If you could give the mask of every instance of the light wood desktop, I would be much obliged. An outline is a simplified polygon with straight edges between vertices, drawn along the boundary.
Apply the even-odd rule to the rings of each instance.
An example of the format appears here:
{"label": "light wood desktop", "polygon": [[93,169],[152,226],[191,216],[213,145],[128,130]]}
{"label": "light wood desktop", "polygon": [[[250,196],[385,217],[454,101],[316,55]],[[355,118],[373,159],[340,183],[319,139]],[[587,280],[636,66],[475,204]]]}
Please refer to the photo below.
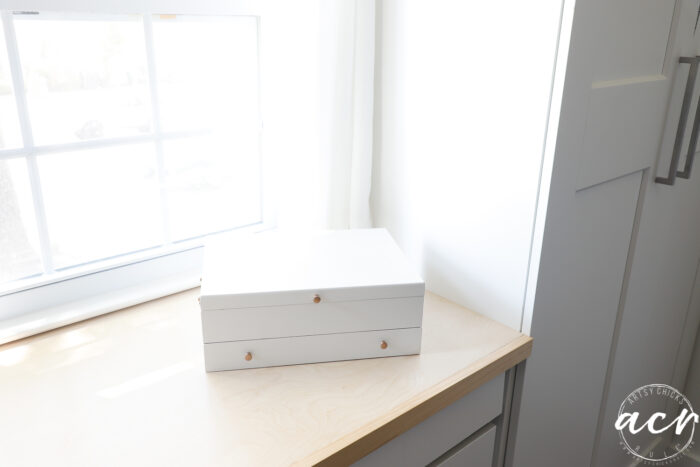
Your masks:
{"label": "light wood desktop", "polygon": [[0,346],[0,465],[38,465],[150,465],[232,465],[347,464],[362,457],[524,360],[530,353],[533,339],[430,293],[426,294],[421,355],[209,373],[204,372],[200,318],[197,303],[199,289],[195,289]]}

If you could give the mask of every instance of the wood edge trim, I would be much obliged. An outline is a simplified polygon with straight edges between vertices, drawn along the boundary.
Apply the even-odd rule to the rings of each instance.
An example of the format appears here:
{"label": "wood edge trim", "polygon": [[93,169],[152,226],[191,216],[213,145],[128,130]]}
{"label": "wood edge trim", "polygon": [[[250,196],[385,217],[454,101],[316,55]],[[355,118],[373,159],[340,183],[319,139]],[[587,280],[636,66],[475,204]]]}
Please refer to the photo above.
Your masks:
{"label": "wood edge trim", "polygon": [[349,465],[365,456],[471,392],[497,376],[528,358],[531,354],[533,338],[526,335],[522,335],[447,378],[394,408],[389,413],[342,437],[294,464],[300,466],[314,465],[323,466]]}

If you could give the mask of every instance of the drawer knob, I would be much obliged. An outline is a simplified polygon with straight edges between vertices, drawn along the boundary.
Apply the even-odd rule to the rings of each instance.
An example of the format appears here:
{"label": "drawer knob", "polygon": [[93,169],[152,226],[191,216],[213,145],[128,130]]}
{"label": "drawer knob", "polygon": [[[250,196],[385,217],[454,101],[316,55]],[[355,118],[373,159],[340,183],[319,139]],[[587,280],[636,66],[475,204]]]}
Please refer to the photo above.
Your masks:
{"label": "drawer knob", "polygon": [[244,357],[246,361],[251,361],[253,357],[251,352],[247,352]]}
{"label": "drawer knob", "polygon": [[321,299],[321,297],[317,294],[316,293],[313,297],[313,302],[316,303],[320,303]]}
{"label": "drawer knob", "polygon": [[380,344],[381,349],[386,349],[388,347],[388,343],[384,340],[382,340]]}

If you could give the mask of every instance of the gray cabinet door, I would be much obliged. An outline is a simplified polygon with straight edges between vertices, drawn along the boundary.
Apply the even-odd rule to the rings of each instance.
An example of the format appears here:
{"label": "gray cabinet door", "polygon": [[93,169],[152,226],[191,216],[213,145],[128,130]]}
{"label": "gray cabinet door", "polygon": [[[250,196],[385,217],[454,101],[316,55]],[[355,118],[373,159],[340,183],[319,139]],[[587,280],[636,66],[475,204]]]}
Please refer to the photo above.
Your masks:
{"label": "gray cabinet door", "polygon": [[[672,384],[698,263],[700,242],[700,173],[697,167],[688,180],[675,175],[684,170],[698,93],[685,96],[690,64],[679,62],[679,57],[697,55],[694,32],[699,0],[596,0],[564,4],[563,34],[557,73],[561,110],[557,134],[547,139],[555,147],[540,262],[529,329],[536,342],[525,375],[512,465],[528,467],[541,465],[598,466],[624,465],[631,460],[620,447],[614,425],[620,403],[632,390],[649,383]],[[688,115],[685,135],[678,134],[682,112]],[[672,156],[679,135],[677,169],[673,169]]]}

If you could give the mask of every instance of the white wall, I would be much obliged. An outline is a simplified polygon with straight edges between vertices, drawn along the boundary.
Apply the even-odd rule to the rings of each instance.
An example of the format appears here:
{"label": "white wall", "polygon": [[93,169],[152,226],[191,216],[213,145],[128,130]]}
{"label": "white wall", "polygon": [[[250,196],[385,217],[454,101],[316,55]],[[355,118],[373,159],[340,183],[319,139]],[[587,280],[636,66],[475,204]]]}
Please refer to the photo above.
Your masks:
{"label": "white wall", "polygon": [[372,205],[374,225],[387,227],[407,254],[416,262],[430,290],[519,330],[521,326],[522,311],[559,22],[562,0],[485,2],[464,2],[444,0],[379,0],[377,14],[378,30],[376,59],[374,153]]}

